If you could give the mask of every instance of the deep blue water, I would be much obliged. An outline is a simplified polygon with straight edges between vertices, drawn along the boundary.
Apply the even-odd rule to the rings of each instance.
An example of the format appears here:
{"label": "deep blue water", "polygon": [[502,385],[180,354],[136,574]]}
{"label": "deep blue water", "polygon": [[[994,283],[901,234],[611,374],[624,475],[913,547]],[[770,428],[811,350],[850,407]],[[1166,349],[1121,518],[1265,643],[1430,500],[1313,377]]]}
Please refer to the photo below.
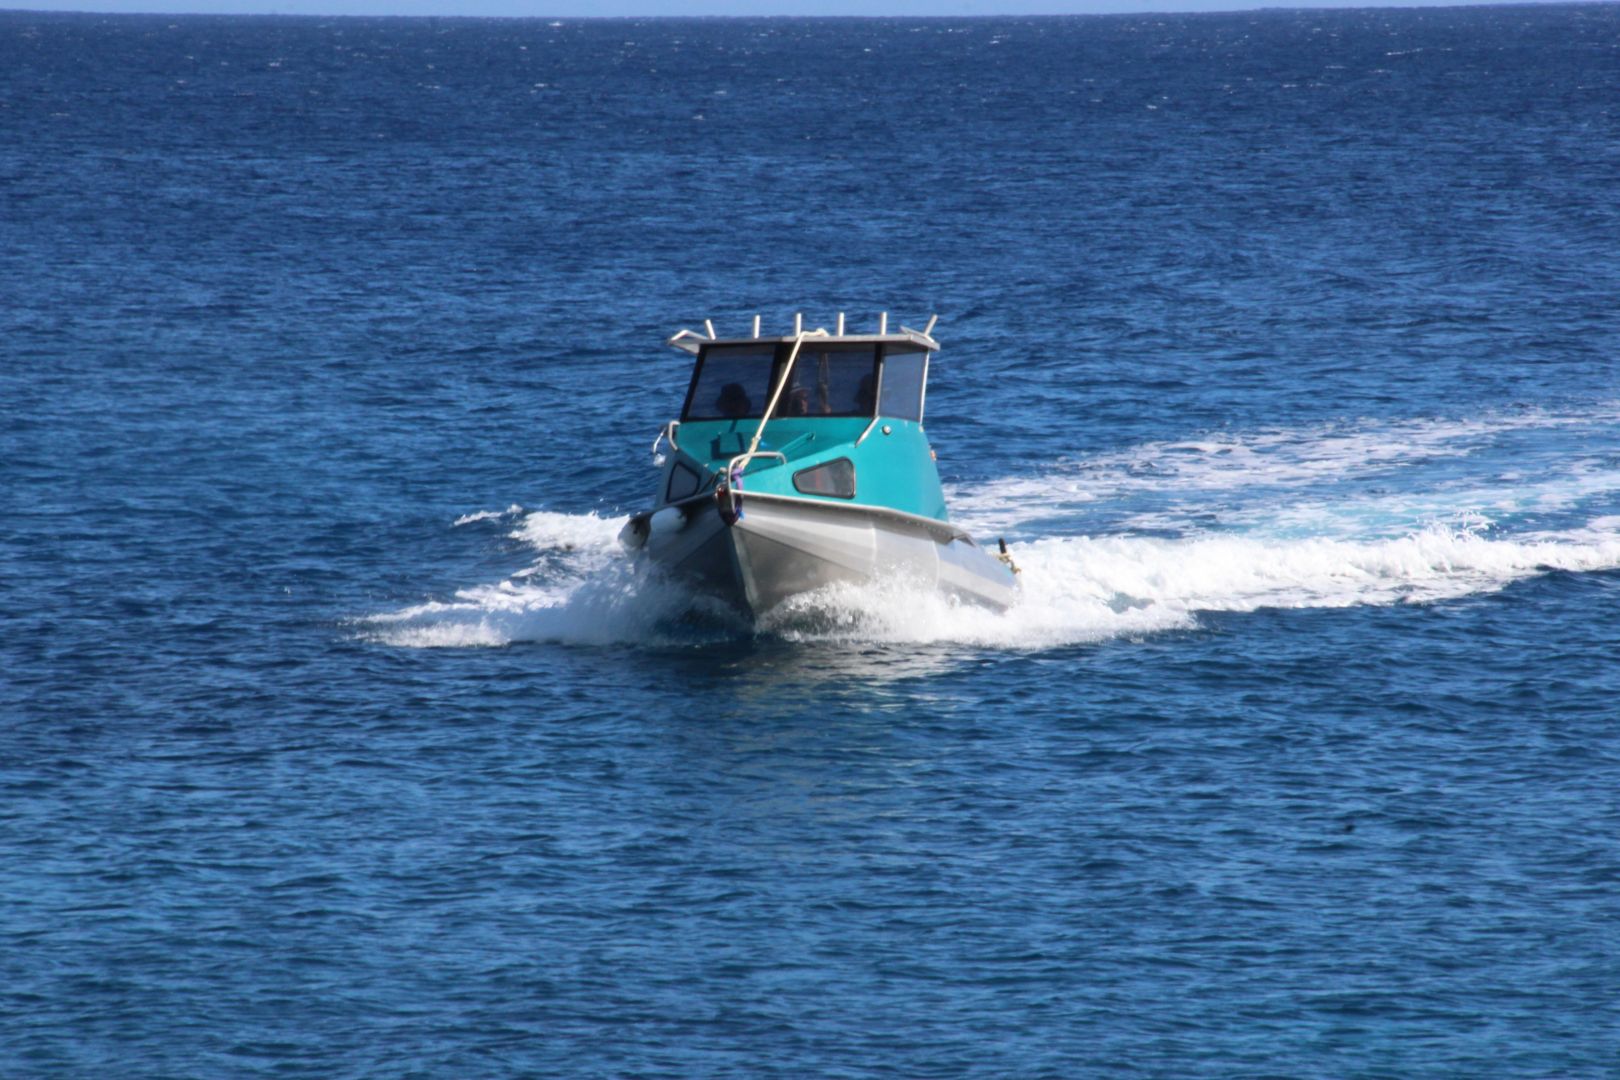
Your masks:
{"label": "deep blue water", "polygon": [[[980,20],[512,21],[0,15],[0,1076],[968,1076],[1607,1077],[1620,1065],[1620,6]],[[688,599],[617,552],[616,523],[652,496],[651,437],[679,407],[686,366],[660,339],[709,316],[734,333],[757,311],[779,331],[802,309],[810,322],[942,319],[927,420],[958,520],[1014,544],[1026,597],[1005,617],[960,610],[897,586],[820,597],[754,631],[685,616]]]}

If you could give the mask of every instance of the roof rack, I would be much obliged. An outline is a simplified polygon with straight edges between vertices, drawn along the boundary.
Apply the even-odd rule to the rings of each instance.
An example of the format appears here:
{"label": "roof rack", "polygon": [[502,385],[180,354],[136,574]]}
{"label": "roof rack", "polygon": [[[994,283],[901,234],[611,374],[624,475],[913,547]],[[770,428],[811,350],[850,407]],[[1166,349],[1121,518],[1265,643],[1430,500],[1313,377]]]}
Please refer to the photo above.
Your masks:
{"label": "roof rack", "polygon": [[720,338],[717,334],[712,320],[705,318],[703,335],[685,327],[666,340],[667,345],[695,355],[706,344],[744,344],[754,341],[767,341],[775,343],[791,343],[802,337],[812,335],[834,341],[856,343],[910,343],[928,351],[939,351],[940,345],[931,335],[939,315],[932,315],[921,331],[900,324],[896,333],[890,333],[888,312],[879,312],[877,333],[846,333],[845,312],[838,312],[835,331],[830,332],[824,328],[805,331],[802,312],[795,314],[793,333],[779,336],[761,336],[761,315],[753,316],[751,336]]}

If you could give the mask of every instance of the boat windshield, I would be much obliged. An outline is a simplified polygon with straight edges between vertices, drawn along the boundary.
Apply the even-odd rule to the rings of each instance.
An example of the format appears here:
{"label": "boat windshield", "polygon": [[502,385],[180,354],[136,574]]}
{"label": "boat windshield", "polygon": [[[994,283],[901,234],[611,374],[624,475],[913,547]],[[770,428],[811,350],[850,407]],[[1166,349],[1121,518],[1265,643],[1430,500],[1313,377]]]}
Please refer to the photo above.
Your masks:
{"label": "boat windshield", "polygon": [[[820,344],[804,343],[774,413],[778,417],[873,416],[876,408],[875,347],[869,344]],[[738,346],[705,350],[691,385],[683,420],[756,419],[761,417],[792,347]]]}
{"label": "boat windshield", "polygon": [[769,399],[775,356],[775,346],[746,346],[736,348],[708,349],[700,361],[689,394],[683,418],[687,420],[741,419],[761,417]]}
{"label": "boat windshield", "polygon": [[778,416],[872,416],[875,408],[875,348],[870,345],[819,345],[812,347],[808,341],[799,356],[777,410]]}

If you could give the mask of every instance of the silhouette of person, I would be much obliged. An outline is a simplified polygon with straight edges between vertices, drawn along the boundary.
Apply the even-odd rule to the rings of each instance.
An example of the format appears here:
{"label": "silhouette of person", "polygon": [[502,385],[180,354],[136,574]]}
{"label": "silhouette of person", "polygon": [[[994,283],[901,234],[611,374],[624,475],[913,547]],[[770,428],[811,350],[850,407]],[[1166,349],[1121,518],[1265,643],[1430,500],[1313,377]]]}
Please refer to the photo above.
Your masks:
{"label": "silhouette of person", "polygon": [[751,410],[751,398],[740,383],[732,382],[723,386],[716,400],[716,408],[724,418],[738,419],[748,416]]}
{"label": "silhouette of person", "polygon": [[807,416],[810,410],[810,392],[807,387],[799,386],[788,391],[779,410],[782,416]]}

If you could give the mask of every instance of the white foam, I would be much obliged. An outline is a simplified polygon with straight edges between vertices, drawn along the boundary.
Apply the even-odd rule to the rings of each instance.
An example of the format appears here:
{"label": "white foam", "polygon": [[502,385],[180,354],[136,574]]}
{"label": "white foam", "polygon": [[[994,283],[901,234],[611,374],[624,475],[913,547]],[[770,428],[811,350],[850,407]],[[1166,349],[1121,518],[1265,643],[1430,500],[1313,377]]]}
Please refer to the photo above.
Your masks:
{"label": "white foam", "polygon": [[[797,598],[761,621],[763,632],[796,641],[950,643],[995,648],[1032,649],[1142,635],[1194,626],[1199,612],[1425,603],[1493,591],[1549,569],[1580,571],[1620,568],[1620,518],[1594,520],[1578,532],[1515,540],[1490,538],[1473,529],[1435,525],[1392,540],[1272,539],[1241,535],[1217,535],[1178,539],[1147,537],[1052,537],[1017,546],[1023,594],[1012,610],[997,613],[957,603],[931,589],[893,580],[865,586],[838,585]],[[451,601],[425,603],[366,620],[363,631],[375,640],[410,647],[501,645],[524,641],[600,644],[692,640],[680,621],[697,610],[709,631],[725,622],[715,606],[611,548],[576,547],[589,558],[575,565],[460,591]],[[615,523],[588,515],[531,515],[522,529],[554,545],[559,536],[597,538]]]}
{"label": "white foam", "polygon": [[424,603],[364,621],[362,634],[385,644],[410,647],[492,646],[541,641],[599,645],[619,643],[655,644],[670,639],[665,624],[680,617],[694,606],[694,598],[675,584],[659,579],[644,565],[623,561],[584,576],[554,584],[537,584],[518,579],[458,591],[452,601]]}
{"label": "white foam", "polygon": [[[1567,464],[1568,473],[1527,481],[1520,477],[1499,476],[1496,484],[1463,484],[1439,491],[1397,491],[1385,494],[1306,498],[1280,505],[1259,504],[1220,510],[1222,526],[1262,535],[1349,538],[1399,537],[1411,531],[1414,525],[1442,524],[1479,532],[1515,515],[1542,514],[1571,509],[1587,501],[1620,493],[1620,469],[1589,468],[1577,462]],[[1136,529],[1164,529],[1186,524],[1184,512],[1133,514],[1122,525]]]}
{"label": "white foam", "polygon": [[[533,547],[538,560],[502,582],[459,590],[448,601],[431,601],[361,620],[361,632],[370,639],[407,647],[491,646],[527,641],[549,641],[597,644],[655,640],[661,635],[660,624],[693,606],[693,598],[682,588],[657,576],[649,566],[625,559],[616,540],[624,519],[536,510],[525,514],[508,535]],[[501,518],[523,511],[515,505],[504,512],[469,515],[466,520]]]}
{"label": "white foam", "polygon": [[[1148,493],[1172,497],[1181,504],[1206,509],[1230,506],[1234,495],[1249,489],[1273,493],[1368,480],[1448,459],[1462,459],[1517,431],[1588,428],[1609,433],[1620,418],[1620,405],[1604,402],[1584,410],[1529,410],[1471,419],[1422,419],[1339,423],[1238,433],[1219,433],[1186,440],[1153,442],[1077,459],[1062,459],[1042,472],[950,487],[946,492],[954,520],[975,532],[1014,532],[1021,526],[1052,517],[1055,511],[1097,503],[1119,503]],[[1148,512],[1130,523],[1141,527],[1164,527],[1161,518]]]}
{"label": "white foam", "polygon": [[491,510],[481,511],[468,514],[459,517],[452,523],[452,527],[458,527],[486,520],[496,520],[521,514],[524,510],[520,505],[514,504],[503,511]]}
{"label": "white foam", "polygon": [[1434,526],[1397,539],[1366,541],[1319,539],[1280,541],[1230,536],[1175,540],[1146,538],[1056,539],[1030,544],[1028,593],[1041,594],[1041,578],[1060,579],[1076,575],[1100,589],[1112,589],[1127,600],[1185,611],[1248,611],[1263,607],[1304,608],[1433,601],[1496,589],[1549,568],[1577,571],[1620,567],[1620,534],[1593,535],[1583,541],[1490,539],[1472,531]]}
{"label": "white foam", "polygon": [[1433,526],[1394,540],[1352,541],[1315,538],[1289,541],[1230,536],[1171,539],[1141,537],[1051,538],[1018,547],[1023,595],[1017,605],[1002,615],[957,605],[930,590],[909,590],[899,585],[828,589],[800,598],[767,618],[765,627],[790,639],[902,642],[942,642],[1021,649],[1050,647],[1190,627],[1200,612],[1245,612],[1265,608],[1325,608],[1431,602],[1494,591],[1549,569],[1582,571],[1620,568],[1620,532],[1583,530],[1580,539],[1496,540],[1469,530]]}
{"label": "white foam", "polygon": [[[1194,626],[1200,612],[1425,603],[1490,592],[1549,569],[1583,571],[1620,568],[1620,470],[1602,432],[1620,413],[1608,404],[1583,412],[1528,412],[1470,420],[1414,420],[1274,431],[1157,443],[1053,466],[1042,475],[1010,477],[951,494],[954,517],[989,536],[1067,503],[1114,503],[1113,525],[1122,535],[1078,535],[1061,525],[1031,528],[1032,538],[1013,547],[1024,574],[1022,600],[1005,614],[959,605],[931,589],[892,579],[863,587],[839,586],[800,597],[762,620],[762,633],[794,641],[937,643],[1022,649],[1131,637]],[[616,541],[623,519],[548,511],[527,512],[517,507],[469,514],[455,522],[510,520],[509,536],[531,547],[534,560],[506,580],[360,621],[361,634],[391,644],[416,647],[490,645],[537,641],[591,644],[684,642],[747,631],[718,607],[625,555]],[[1531,459],[1490,441],[1526,428],[1569,428]],[[1347,475],[1383,475],[1391,479],[1346,490],[1337,482]],[[1454,463],[1438,479],[1423,467],[1437,459]],[[1167,535],[1141,536],[1133,528],[1158,527]]]}
{"label": "white foam", "polygon": [[538,551],[578,552],[598,556],[618,552],[617,536],[625,524],[625,518],[604,518],[594,513],[570,514],[547,511],[535,511],[526,515],[510,536],[531,545]]}

